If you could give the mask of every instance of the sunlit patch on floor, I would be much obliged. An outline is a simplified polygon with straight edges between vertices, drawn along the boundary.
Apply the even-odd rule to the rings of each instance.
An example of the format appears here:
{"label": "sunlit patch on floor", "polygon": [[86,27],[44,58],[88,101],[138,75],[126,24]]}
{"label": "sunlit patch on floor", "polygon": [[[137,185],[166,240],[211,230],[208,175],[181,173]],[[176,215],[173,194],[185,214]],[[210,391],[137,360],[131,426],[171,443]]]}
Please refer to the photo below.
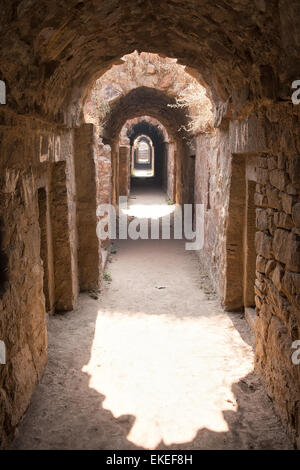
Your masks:
{"label": "sunlit patch on floor", "polygon": [[166,216],[174,212],[175,206],[171,205],[155,204],[148,205],[146,204],[133,204],[127,209],[122,209],[123,214],[139,218],[156,219]]}
{"label": "sunlit patch on floor", "polygon": [[232,384],[253,370],[251,358],[252,354],[251,347],[244,343],[228,318],[222,316],[177,318],[167,315],[148,315],[141,312],[137,313],[112,311],[100,311],[97,322],[94,343],[92,347],[91,361],[83,370],[90,374],[90,387],[102,394],[106,397],[103,403],[104,408],[111,411],[116,418],[128,414],[136,417],[127,439],[137,445],[147,448],[154,448],[162,441],[167,445],[191,441],[199,429],[205,428],[217,432],[225,432],[229,430],[223,414],[225,410],[237,411],[237,403],[231,390]]}

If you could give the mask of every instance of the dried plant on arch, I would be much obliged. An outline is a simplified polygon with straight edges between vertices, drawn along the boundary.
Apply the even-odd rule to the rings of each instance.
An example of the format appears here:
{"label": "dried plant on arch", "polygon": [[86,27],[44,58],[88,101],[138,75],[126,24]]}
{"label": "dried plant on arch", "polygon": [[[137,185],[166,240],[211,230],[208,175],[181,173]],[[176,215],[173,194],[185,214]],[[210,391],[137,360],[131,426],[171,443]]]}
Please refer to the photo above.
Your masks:
{"label": "dried plant on arch", "polygon": [[206,94],[206,89],[200,85],[195,79],[188,84],[186,88],[179,92],[178,96],[175,99],[176,103],[167,105],[170,107],[179,108],[186,108],[188,117],[190,118],[189,123],[185,128],[186,131],[194,135],[201,132],[209,132],[212,128],[212,118],[213,116],[211,103]]}

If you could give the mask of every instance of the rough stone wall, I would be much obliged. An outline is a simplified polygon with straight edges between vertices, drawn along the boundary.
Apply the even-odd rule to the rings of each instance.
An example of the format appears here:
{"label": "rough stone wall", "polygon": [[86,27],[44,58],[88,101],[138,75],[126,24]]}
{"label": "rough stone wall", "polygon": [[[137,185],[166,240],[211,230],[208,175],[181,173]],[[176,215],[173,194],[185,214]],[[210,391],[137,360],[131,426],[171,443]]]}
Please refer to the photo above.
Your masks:
{"label": "rough stone wall", "polygon": [[226,259],[224,299],[223,303],[226,310],[235,311],[239,311],[243,310],[245,306],[254,307],[255,256],[255,244],[254,242],[256,229],[255,222],[255,216],[254,193],[256,177],[255,168],[255,155],[244,153],[238,153],[232,154],[231,159],[230,185],[225,236],[226,238]]}
{"label": "rough stone wall", "polygon": [[75,255],[77,260],[76,250],[77,246],[73,248],[71,239],[72,235],[70,220],[70,210],[68,197],[66,164],[65,160],[54,164],[52,168],[52,189],[51,206],[53,237],[54,261],[55,293],[55,311],[64,311],[71,310],[75,307],[78,293],[77,266],[74,261]]}
{"label": "rough stone wall", "polygon": [[[13,436],[14,430],[25,411],[47,360],[47,343],[45,298],[43,286],[45,269],[56,276],[55,282],[49,279],[49,285],[56,297],[51,299],[57,309],[73,308],[77,293],[76,264],[76,225],[74,221],[74,190],[72,170],[72,133],[53,124],[30,117],[18,116],[8,109],[0,107],[1,156],[0,165],[0,218],[2,223],[1,230],[1,255],[6,264],[5,275],[1,288],[0,301],[0,338],[6,344],[6,365],[1,365],[0,384],[0,448],[6,447]],[[45,193],[47,236],[41,224],[38,192],[41,188]],[[42,259],[44,249],[49,250],[43,264]],[[64,157],[67,161],[61,161]]]}
{"label": "rough stone wall", "polygon": [[[0,130],[1,138],[0,183],[0,211],[2,222],[2,249],[7,261],[6,283],[2,287],[0,299],[0,337],[6,346],[6,365],[1,365],[0,384],[0,448],[5,447],[13,435],[14,428],[27,408],[32,393],[38,381],[47,360],[46,348],[47,344],[45,317],[45,300],[43,290],[43,268],[40,255],[40,240],[39,213],[37,191],[42,172],[38,167],[40,160],[40,133],[36,129],[44,127],[34,119],[30,122],[2,109],[0,110],[1,122]],[[47,164],[43,164],[46,173]]]}
{"label": "rough stone wall", "polygon": [[174,142],[164,142],[164,165],[163,170],[164,168],[163,181],[163,189],[165,190],[168,197],[171,201],[175,201],[176,196],[175,195],[175,173],[176,169],[175,158],[175,153],[176,151]]}
{"label": "rough stone wall", "polygon": [[27,408],[33,391],[40,377],[47,359],[46,349],[47,343],[45,317],[45,302],[43,290],[43,269],[40,256],[40,231],[38,221],[38,204],[33,173],[32,169],[24,170],[8,169],[1,172],[0,206],[5,228],[3,234],[3,249],[8,258],[8,284],[0,301],[0,336],[6,347],[6,365],[1,365],[0,384],[0,448],[5,447],[13,435],[14,428]]}
{"label": "rough stone wall", "polygon": [[296,107],[277,105],[267,115],[266,128],[268,152],[261,153],[257,159],[257,182],[255,195],[257,232],[256,237],[256,248],[257,254],[255,287],[257,319],[256,324],[256,366],[266,384],[269,394],[274,401],[275,407],[286,425],[295,443],[300,447],[300,365],[293,364],[291,358],[292,352],[291,345],[294,340],[300,339],[300,167],[300,141],[299,137],[300,109]]}
{"label": "rough stone wall", "polygon": [[[217,129],[214,133],[197,136],[195,201],[205,205],[205,244],[199,255],[207,268],[217,292],[225,308],[232,310],[251,304],[251,282],[255,291],[256,315],[256,367],[263,379],[277,411],[295,443],[299,447],[300,366],[292,363],[292,342],[300,338],[300,215],[299,191],[300,187],[300,143],[299,138],[300,110],[290,105],[279,104],[261,110],[259,114],[242,121],[232,121],[227,129]],[[248,256],[247,243],[252,246],[254,235],[256,248],[256,273],[252,273],[253,256]],[[254,209],[256,214],[256,227],[253,222]]]}
{"label": "rough stone wall", "polygon": [[[98,141],[95,147],[95,154],[94,154],[96,169],[96,194],[97,208],[102,204],[111,204],[112,198],[112,179],[111,156],[111,149],[109,145],[104,145]],[[105,253],[102,253],[104,249],[108,250],[110,244],[110,240],[101,240],[102,254],[102,267],[104,266],[105,260]],[[98,213],[97,218],[97,223],[101,220],[102,216],[101,217]]]}
{"label": "rough stone wall", "polygon": [[97,204],[107,204],[111,203],[112,190],[111,177],[111,150],[109,145],[103,145],[102,143],[98,143],[97,148],[97,152],[95,153],[96,167],[96,175],[97,197]]}
{"label": "rough stone wall", "polygon": [[51,167],[51,211],[53,239],[54,261],[55,293],[55,310],[60,311],[64,311],[71,310],[75,307],[79,290],[78,279],[78,264],[77,255],[78,247],[76,217],[76,194],[74,164],[74,150],[73,143],[74,135],[73,131],[67,131],[60,134],[59,139],[59,144],[57,148],[56,160]]}
{"label": "rough stone wall", "polygon": [[[16,2],[12,1],[4,3],[1,12],[0,72],[8,87],[8,106],[27,117],[0,114],[1,134],[1,209],[3,221],[2,250],[8,261],[8,289],[4,284],[0,311],[1,333],[8,345],[8,364],[4,367],[0,385],[1,395],[2,444],[25,409],[45,358],[44,319],[41,260],[38,251],[39,237],[36,189],[54,155],[61,138],[51,126],[30,117],[30,113],[70,124],[77,118],[80,99],[96,78],[121,56],[135,49],[162,53],[189,65],[208,87],[215,103],[218,122],[224,117],[234,120],[229,127],[229,134],[221,130],[200,139],[204,162],[210,155],[209,164],[202,166],[207,179],[198,174],[197,193],[207,203],[207,262],[221,298],[230,286],[225,282],[228,263],[232,261],[228,253],[230,231],[226,222],[230,204],[229,184],[234,184],[231,169],[232,154],[260,153],[267,165],[257,162],[257,193],[256,197],[258,230],[257,241],[258,257],[257,282],[257,366],[279,411],[294,437],[299,443],[299,368],[291,364],[289,347],[292,338],[299,337],[299,286],[298,280],[299,226],[297,213],[299,201],[299,111],[282,101],[290,101],[292,80],[299,79],[300,49],[299,0],[210,2],[202,0],[198,2],[177,1],[156,3],[148,2],[142,8],[139,2],[116,2],[112,12],[111,2],[80,2],[76,0]],[[71,231],[69,240],[71,273],[76,271],[76,211],[72,159],[67,159],[64,177],[63,165],[59,165],[61,182],[65,178],[67,189],[62,196],[69,207],[66,228]],[[135,117],[144,96],[137,94],[135,103],[127,117]],[[163,111],[161,95],[157,94],[157,106],[149,108],[160,118]],[[255,113],[260,113],[267,141],[262,142]],[[72,137],[62,141],[62,154],[71,152]],[[118,175],[116,152],[113,148],[113,174]],[[176,183],[179,203],[181,199],[181,180],[177,178]],[[76,292],[76,277],[72,278],[71,292]],[[155,98],[154,93],[148,93],[144,98],[150,97]]]}
{"label": "rough stone wall", "polygon": [[189,204],[194,203],[195,197],[195,145],[192,145],[192,141],[190,141],[190,145],[184,145],[183,148],[182,162],[183,170],[182,179],[183,195],[183,199],[184,203]]}
{"label": "rough stone wall", "polygon": [[176,139],[176,143],[174,155],[175,163],[175,202],[182,205],[187,202],[186,197],[187,192],[184,183],[187,168],[185,160],[188,154],[188,150],[185,143],[182,140]]}
{"label": "rough stone wall", "polygon": [[94,126],[91,124],[84,124],[75,130],[75,150],[74,154],[75,168],[76,192],[77,225],[78,239],[78,258],[79,288],[83,291],[99,288],[101,280],[101,243],[96,234],[97,218],[96,214],[97,206],[96,166],[94,156],[95,145],[94,138]]}
{"label": "rough stone wall", "polygon": [[232,311],[242,311],[244,306],[243,297],[244,288],[243,283],[245,245],[244,247],[245,225],[246,197],[246,174],[245,163],[246,157],[243,153],[231,156],[231,167],[230,184],[226,228],[226,269],[224,275],[225,288],[223,305],[226,309]]}
{"label": "rough stone wall", "polygon": [[117,139],[110,142],[111,152],[111,161],[112,183],[112,204],[116,207],[118,203],[119,197],[119,143]]}
{"label": "rough stone wall", "polygon": [[165,192],[169,198],[170,198],[168,190],[168,160],[169,142],[163,142],[162,157],[162,188]]}
{"label": "rough stone wall", "polygon": [[[199,254],[209,273],[217,293],[226,309],[241,309],[243,305],[241,299],[238,305],[231,301],[236,293],[236,282],[240,283],[240,300],[243,296],[242,273],[241,265],[243,246],[243,220],[246,202],[245,198],[241,198],[241,190],[245,195],[246,169],[246,161],[249,155],[256,154],[266,148],[266,143],[263,128],[263,118],[258,119],[257,115],[252,115],[247,119],[230,122],[208,134],[199,134],[196,138],[195,189],[195,202],[204,204],[204,220],[205,226],[204,247]],[[234,257],[234,252],[238,255]]]}
{"label": "rough stone wall", "polygon": [[199,255],[206,268],[210,276],[214,286],[221,300],[224,300],[225,284],[226,258],[226,215],[229,203],[230,176],[231,166],[231,155],[229,149],[229,139],[227,131],[217,129],[213,132],[208,134],[201,134],[196,137],[195,184],[195,202],[204,205],[204,222],[205,226],[203,250],[200,250]]}
{"label": "rough stone wall", "polygon": [[256,208],[254,198],[256,183],[248,177],[247,166],[246,169],[246,190],[244,231],[243,248],[244,257],[243,264],[244,271],[243,272],[243,302],[245,307],[253,308],[255,304],[254,287],[256,275],[256,261],[255,238],[257,229],[256,224]]}
{"label": "rough stone wall", "polygon": [[129,192],[129,180],[130,176],[129,171],[130,147],[128,144],[127,146],[123,145],[122,144],[119,148],[119,195],[122,196],[128,196]]}

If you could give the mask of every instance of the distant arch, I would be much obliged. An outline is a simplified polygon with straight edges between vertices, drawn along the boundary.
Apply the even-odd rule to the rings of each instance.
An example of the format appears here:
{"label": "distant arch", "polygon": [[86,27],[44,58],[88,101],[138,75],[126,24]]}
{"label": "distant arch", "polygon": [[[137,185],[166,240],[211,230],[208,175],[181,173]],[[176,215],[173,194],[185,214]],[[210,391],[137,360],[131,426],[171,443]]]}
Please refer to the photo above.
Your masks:
{"label": "distant arch", "polygon": [[140,135],[134,139],[132,157],[133,159],[132,164],[132,168],[131,175],[137,177],[141,176],[148,177],[154,176],[154,147],[151,138],[145,135]]}

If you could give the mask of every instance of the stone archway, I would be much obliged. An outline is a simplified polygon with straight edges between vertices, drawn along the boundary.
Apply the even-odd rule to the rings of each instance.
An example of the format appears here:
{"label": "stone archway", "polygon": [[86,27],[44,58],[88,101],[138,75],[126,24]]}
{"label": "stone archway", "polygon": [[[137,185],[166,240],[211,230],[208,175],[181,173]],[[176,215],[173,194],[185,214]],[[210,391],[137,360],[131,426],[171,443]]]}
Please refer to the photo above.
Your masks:
{"label": "stone archway", "polygon": [[[46,336],[42,262],[40,258],[37,190],[42,179],[47,182],[52,199],[52,224],[55,282],[55,303],[57,310],[70,310],[76,305],[81,277],[78,261],[87,246],[82,240],[82,230],[77,231],[77,219],[82,220],[81,208],[87,202],[76,184],[76,139],[80,131],[82,105],[95,80],[124,55],[134,50],[155,52],[178,60],[205,86],[214,106],[214,128],[210,134],[199,134],[196,139],[196,199],[206,205],[206,243],[203,254],[220,299],[224,301],[226,294],[227,247],[230,242],[227,231],[233,180],[234,154],[255,154],[256,193],[254,199],[258,212],[256,246],[258,266],[256,276],[256,364],[272,398],[295,443],[299,446],[299,372],[290,359],[290,346],[299,336],[299,276],[300,272],[299,209],[299,109],[291,103],[291,84],[299,72],[299,2],[295,0],[276,2],[256,2],[250,1],[216,4],[212,2],[147,2],[142,7],[138,1],[127,3],[118,1],[113,5],[92,2],[33,0],[30,5],[24,2],[7,2],[2,8],[0,62],[1,80],[6,84],[6,104],[0,107],[1,143],[0,209],[3,220],[3,237],[1,249],[7,258],[7,281],[11,287],[3,292],[0,307],[2,336],[6,339],[10,362],[4,368],[4,378],[11,372],[9,381],[1,380],[1,431],[1,445],[5,447],[13,435],[14,429],[27,407],[32,393],[46,363]],[[131,102],[125,97],[118,101],[130,107],[124,120],[147,113],[167,124],[168,117],[162,108],[155,105],[166,100],[162,93],[145,90],[129,93]],[[108,137],[113,138],[125,122],[121,120],[115,107],[109,120]],[[183,168],[178,165],[176,183],[177,200],[181,202],[185,199]],[[137,112],[144,97],[153,98],[154,108]],[[173,121],[176,128],[181,119]],[[92,192],[97,193],[96,183]]]}

